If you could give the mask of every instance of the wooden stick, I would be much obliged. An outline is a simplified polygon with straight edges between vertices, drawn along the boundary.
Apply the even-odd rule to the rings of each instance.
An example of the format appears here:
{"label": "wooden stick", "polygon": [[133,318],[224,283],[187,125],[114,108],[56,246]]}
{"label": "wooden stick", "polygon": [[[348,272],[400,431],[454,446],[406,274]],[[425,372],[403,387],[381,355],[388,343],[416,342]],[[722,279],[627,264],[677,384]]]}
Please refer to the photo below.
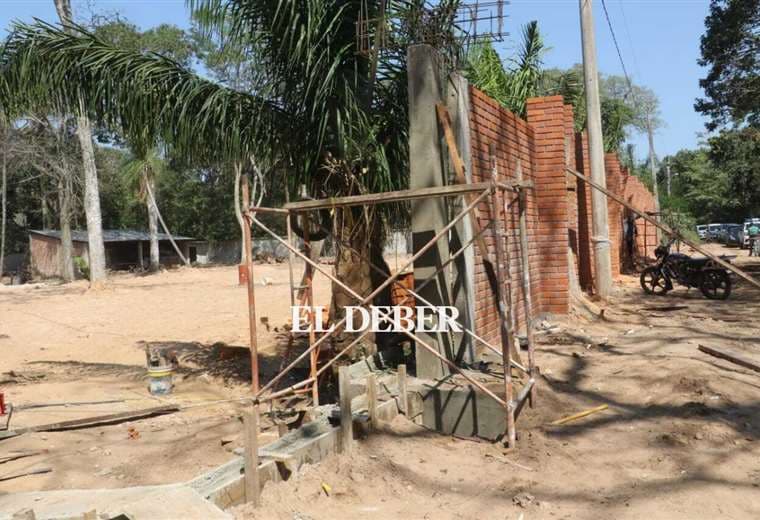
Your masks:
{"label": "wooden stick", "polygon": [[[654,225],[669,235],[675,237],[692,248],[696,251],[706,256],[728,270],[747,281],[756,287],[760,289],[760,282],[756,280],[745,272],[732,264],[705,250],[693,242],[687,239],[680,233],[671,229],[667,226],[662,224],[642,211],[637,209],[615,194],[593,181],[589,179],[584,175],[570,168],[566,168],[567,172],[590,184],[590,185],[638,215],[648,222]],[[646,241],[646,232],[644,237]]]}
{"label": "wooden stick", "polygon": [[0,477],[0,482],[14,479],[26,476],[41,474],[49,473],[53,471],[53,469],[48,467],[44,467],[13,474],[7,474]]}
{"label": "wooden stick", "polygon": [[283,208],[293,211],[302,211],[318,209],[327,209],[344,206],[372,205],[425,198],[453,196],[471,193],[476,194],[490,187],[489,183],[471,183],[469,184],[460,184],[437,187],[412,189],[360,195],[294,202],[287,203]]}
{"label": "wooden stick", "polygon": [[39,455],[47,451],[48,450],[37,450],[39,451],[34,451],[19,453],[2,457],[0,457],[0,464],[9,462],[23,458]]}
{"label": "wooden stick", "polygon": [[378,425],[378,412],[377,408],[378,404],[378,393],[377,382],[375,374],[371,373],[367,377],[366,383],[367,387],[367,405],[370,424],[370,429],[377,429]]}
{"label": "wooden stick", "polygon": [[604,404],[563,418],[557,420],[550,423],[550,425],[561,425],[587,416],[608,409],[608,404]]}
{"label": "wooden stick", "polygon": [[121,403],[125,402],[125,399],[115,399],[113,400],[91,401],[59,402],[43,403],[35,403],[23,404],[14,406],[16,411],[49,407],[70,406],[93,405],[106,404]]}
{"label": "wooden stick", "polygon": [[400,364],[397,368],[397,374],[399,397],[399,406],[402,413],[408,417],[409,415],[409,410],[407,390],[407,368],[405,364]]}
{"label": "wooden stick", "polygon": [[760,373],[760,364],[759,364],[748,359],[740,356],[700,344],[699,344],[697,349],[710,355],[726,360],[743,367]]}
{"label": "wooden stick", "polygon": [[[146,418],[158,415],[162,415],[175,412],[180,410],[179,405],[169,405],[159,407],[123,412],[114,414],[95,416],[86,418],[28,427],[6,432],[7,436],[12,436],[30,432],[44,432],[61,431],[73,429],[86,428]],[[0,434],[0,438],[5,437]]]}
{"label": "wooden stick", "polygon": [[[518,193],[519,217],[519,229],[520,247],[522,270],[522,281],[524,313],[526,324],[526,331],[528,346],[528,361],[529,373],[531,380],[535,379],[535,358],[532,307],[531,283],[529,253],[529,245],[527,219],[527,193],[524,189],[520,189]],[[515,176],[518,182],[522,182],[523,176],[520,159],[517,160]],[[530,392],[530,406],[533,407],[535,403],[536,395],[535,385],[532,385]]]}
{"label": "wooden stick", "polygon": [[[461,185],[466,185],[467,181],[464,168],[464,164],[457,149],[456,140],[452,128],[450,116],[447,107],[441,103],[437,103],[436,108],[437,116],[443,130],[447,147],[456,178],[456,182]],[[479,215],[476,207],[473,217],[470,220],[473,236],[477,238],[476,243],[483,259],[488,261],[490,257],[488,249],[485,240],[482,236]],[[467,194],[466,199],[469,203],[473,197]]]}
{"label": "wooden stick", "polygon": [[[503,237],[500,216],[503,204],[501,191],[495,189],[491,195],[491,216],[494,221],[495,266],[497,283],[496,294],[498,298],[498,310],[502,351],[502,360],[505,372],[504,385],[506,408],[506,434],[507,442],[510,448],[515,447],[516,437],[511,366],[512,353],[515,349],[513,333],[514,325],[511,315],[512,308],[511,299],[507,296],[507,292],[511,292],[511,282],[508,286],[508,291],[504,291],[501,282],[503,280],[510,281],[509,265],[501,266],[505,259],[504,248],[502,242]],[[490,147],[490,157],[492,169],[492,182],[494,186],[499,180],[493,143]],[[503,217],[506,221],[506,211]]]}
{"label": "wooden stick", "polygon": [[[308,308],[309,330],[308,334],[309,338],[309,348],[316,343],[316,333],[313,283],[314,271],[311,263],[306,263],[304,274],[306,288],[305,293],[306,301]],[[310,349],[310,377],[314,379],[312,386],[312,406],[319,406],[318,378],[316,376],[319,352],[319,349]],[[303,231],[304,252],[307,257],[312,258],[312,250],[309,236],[311,232],[311,226],[308,212],[303,214]]]}
{"label": "wooden stick", "polygon": [[350,381],[349,369],[346,365],[339,367],[339,399],[340,407],[341,453],[351,453],[353,441],[353,420],[351,408]]}
{"label": "wooden stick", "polygon": [[258,468],[259,464],[258,449],[258,406],[254,405],[243,412],[244,425],[245,459],[244,458],[245,472],[244,478],[245,496],[246,502],[251,502],[257,507],[260,502],[260,488]]}
{"label": "wooden stick", "polygon": [[[245,212],[244,240],[245,250],[245,262],[247,271],[247,289],[248,305],[249,327],[249,345],[250,349],[252,380],[252,391],[255,395],[259,389],[259,377],[257,347],[257,330],[255,304],[254,279],[252,253],[251,220],[249,212]],[[249,206],[249,189],[247,176],[243,176],[242,183],[242,196],[245,202],[244,208]]]}

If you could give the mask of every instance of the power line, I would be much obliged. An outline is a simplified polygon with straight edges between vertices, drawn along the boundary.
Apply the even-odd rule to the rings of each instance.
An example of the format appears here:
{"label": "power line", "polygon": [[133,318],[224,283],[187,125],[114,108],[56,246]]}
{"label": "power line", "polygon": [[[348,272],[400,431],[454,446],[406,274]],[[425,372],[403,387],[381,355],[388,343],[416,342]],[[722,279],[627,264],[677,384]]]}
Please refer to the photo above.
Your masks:
{"label": "power line", "polygon": [[622,54],[611,20],[606,4],[605,0],[602,0],[601,2],[605,16],[621,65],[625,78],[629,88],[629,94],[634,98],[633,90],[633,86],[624,61]]}

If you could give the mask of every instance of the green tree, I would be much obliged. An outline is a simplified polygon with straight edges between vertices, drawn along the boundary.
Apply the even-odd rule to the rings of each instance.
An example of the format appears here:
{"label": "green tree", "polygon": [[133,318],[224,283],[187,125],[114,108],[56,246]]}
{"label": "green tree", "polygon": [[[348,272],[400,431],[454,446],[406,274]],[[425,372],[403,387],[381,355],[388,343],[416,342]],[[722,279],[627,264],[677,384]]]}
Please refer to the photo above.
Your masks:
{"label": "green tree", "polygon": [[700,45],[701,53],[700,65],[708,68],[707,76],[700,80],[700,86],[704,91],[705,97],[696,100],[695,109],[711,119],[706,126],[710,130],[732,123],[738,125],[747,124],[758,128],[760,121],[760,0],[712,0],[710,4],[710,12],[705,21],[706,33],[702,36]]}
{"label": "green tree", "polygon": [[[267,172],[278,163],[286,164],[291,194],[300,183],[308,184],[312,195],[342,195],[385,191],[408,186],[408,127],[406,89],[406,47],[433,34],[452,48],[449,54],[457,53],[454,31],[457,0],[438,2],[440,16],[423,16],[423,0],[404,2],[325,0],[286,1],[198,0],[189,2],[201,30],[218,36],[233,47],[247,50],[265,73],[255,92],[243,92],[200,76],[175,61],[162,56],[118,48],[79,26],[66,31],[44,23],[16,25],[0,61],[0,74],[11,87],[0,91],[21,108],[43,108],[55,114],[68,111],[82,100],[86,111],[103,125],[115,129],[130,142],[162,143],[172,156],[199,164],[247,163],[251,157]],[[338,211],[339,241],[345,240],[368,257],[381,262],[383,220],[403,214],[388,207],[386,213]],[[361,15],[375,19],[384,5],[387,9],[387,24],[370,26],[370,33],[395,27],[387,32],[384,52],[367,54],[356,49],[356,22]],[[342,263],[369,272],[368,265],[352,255],[339,254],[335,270],[343,277]]]}
{"label": "green tree", "polygon": [[150,271],[157,271],[160,265],[158,231],[159,221],[181,261],[188,265],[188,261],[184,256],[174,240],[159,210],[155,195],[156,191],[156,179],[164,175],[167,169],[164,159],[156,148],[147,149],[143,147],[136,147],[136,151],[130,159],[123,165],[123,173],[128,185],[132,186],[141,201],[145,202],[148,215],[150,243],[149,265]]}
{"label": "green tree", "polygon": [[538,95],[542,79],[542,58],[546,49],[536,21],[533,21],[523,27],[521,46],[506,68],[490,41],[475,46],[469,53],[466,70],[466,76],[471,83],[514,113],[524,117],[527,99]]}

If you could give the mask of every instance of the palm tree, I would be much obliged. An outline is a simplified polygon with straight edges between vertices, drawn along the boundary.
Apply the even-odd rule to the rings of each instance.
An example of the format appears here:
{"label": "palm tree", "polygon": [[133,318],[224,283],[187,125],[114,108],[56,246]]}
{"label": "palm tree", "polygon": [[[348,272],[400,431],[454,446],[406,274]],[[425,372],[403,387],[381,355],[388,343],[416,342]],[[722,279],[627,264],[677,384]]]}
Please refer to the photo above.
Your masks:
{"label": "palm tree", "polygon": [[128,184],[134,187],[139,200],[145,203],[148,215],[150,242],[150,256],[149,267],[151,271],[156,271],[160,268],[158,230],[158,223],[160,222],[164,232],[168,237],[180,259],[187,265],[188,261],[184,256],[172,236],[161,215],[155,198],[156,186],[156,181],[166,169],[166,163],[155,147],[147,149],[140,147],[132,147],[137,151],[130,160],[125,163],[122,170]]}
{"label": "palm tree", "polygon": [[[106,279],[106,262],[105,249],[102,230],[102,222],[98,179],[93,142],[91,122],[81,101],[67,113],[75,113],[77,117],[77,135],[80,145],[84,175],[84,206],[87,224],[89,263],[89,274],[91,283],[96,286],[103,284]],[[70,0],[53,0],[62,25],[67,28],[71,26],[73,18]]]}
{"label": "palm tree", "polygon": [[[102,125],[112,127],[131,142],[162,142],[171,156],[198,163],[247,164],[252,158],[267,172],[274,163],[291,165],[286,177],[290,192],[295,197],[298,186],[305,183],[311,196],[344,195],[402,189],[408,186],[408,141],[406,49],[409,44],[421,42],[432,34],[451,47],[449,54],[457,54],[457,40],[452,37],[458,0],[441,0],[436,6],[438,15],[427,16],[423,0],[189,0],[193,15],[205,32],[219,36],[235,49],[244,49],[257,64],[251,90],[245,92],[205,79],[165,57],[117,48],[80,27],[62,28],[40,22],[16,25],[0,58],[0,72],[10,88],[0,90],[15,106],[68,114],[82,102],[85,111]],[[338,236],[378,262],[385,222],[406,212],[386,207],[383,213],[349,210],[337,212]],[[361,17],[385,20],[369,26],[370,41],[382,30],[384,48],[358,53],[356,23]],[[356,256],[339,254],[335,271],[348,279],[370,279],[350,276],[355,267],[370,271]]]}
{"label": "palm tree", "polygon": [[470,52],[466,74],[470,82],[514,113],[524,117],[527,99],[539,95],[543,79],[542,59],[546,49],[536,20],[523,26],[521,46],[515,57],[510,59],[510,66],[506,68],[498,54],[489,41],[476,46]]}

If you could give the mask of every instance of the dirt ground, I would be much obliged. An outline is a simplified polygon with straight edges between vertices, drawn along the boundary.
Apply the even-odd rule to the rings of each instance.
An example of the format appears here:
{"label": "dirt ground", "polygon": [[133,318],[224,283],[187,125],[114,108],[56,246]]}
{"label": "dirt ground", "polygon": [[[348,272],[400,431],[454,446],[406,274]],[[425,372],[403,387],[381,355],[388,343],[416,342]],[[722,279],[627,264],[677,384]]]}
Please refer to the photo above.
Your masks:
{"label": "dirt ground", "polygon": [[[697,344],[729,348],[760,360],[760,292],[740,282],[728,302],[708,301],[698,291],[680,288],[665,297],[645,297],[635,277],[623,276],[601,320],[579,309],[564,320],[549,320],[561,330],[541,337],[536,356],[541,369],[536,408],[526,409],[518,421],[518,449],[506,452],[500,445],[456,439],[429,432],[401,418],[357,445],[351,456],[336,455],[282,483],[265,487],[262,509],[241,507],[234,510],[238,518],[287,519],[367,518],[458,519],[485,518],[760,518],[760,374],[697,351]],[[247,374],[234,359],[220,359],[218,342],[239,347],[246,345],[245,289],[238,287],[234,268],[182,269],[146,277],[121,275],[105,291],[91,292],[82,285],[0,290],[1,381],[13,370],[18,382],[1,385],[8,399],[18,404],[67,400],[126,399],[117,405],[21,410],[13,420],[15,426],[156,405],[145,389],[143,342],[171,342],[181,351],[182,378],[170,399],[179,403],[244,395]],[[220,440],[240,434],[236,406],[222,404],[125,424],[71,432],[34,434],[2,441],[2,451],[45,447],[48,454],[1,465],[0,475],[38,466],[53,466],[54,472],[0,483],[0,492],[63,488],[109,487],[186,480],[229,459],[231,442],[223,447]],[[281,265],[256,266],[257,280],[268,278],[271,285],[257,287],[257,304],[274,325],[288,317],[287,266]],[[608,409],[564,426],[548,426],[553,419],[605,403]],[[751,264],[744,251],[733,250],[740,262],[760,276],[760,262]],[[316,297],[327,299],[329,288],[321,279]],[[261,331],[261,345],[274,340],[272,332]],[[137,428],[140,437],[130,440],[127,428]],[[261,361],[278,363],[273,351]]]}
{"label": "dirt ground", "polygon": [[[204,268],[180,268],[152,275],[114,274],[106,290],[90,291],[83,280],[66,286],[50,284],[0,287],[0,391],[17,407],[38,403],[123,400],[119,403],[26,409],[14,412],[11,429],[177,403],[185,405],[234,398],[249,394],[250,366],[246,288],[237,284],[237,266]],[[52,467],[51,473],[0,482],[0,492],[74,488],[111,487],[178,482],[192,478],[229,460],[233,449],[241,445],[240,407],[235,402],[184,410],[179,413],[117,425],[63,432],[33,433],[1,441],[0,452],[45,449],[48,453],[2,464],[0,476],[40,467]],[[287,264],[256,265],[255,273],[258,316],[271,318],[271,330],[258,326],[259,361],[265,373],[274,373],[279,367],[274,326],[281,325],[290,317],[289,278]],[[181,364],[172,396],[157,398],[147,392],[145,344],[168,348],[177,352]],[[317,304],[328,304],[330,287],[324,276],[315,279],[315,297]],[[261,443],[276,439],[275,429],[267,422]],[[129,427],[138,430],[139,438],[129,436]]]}

